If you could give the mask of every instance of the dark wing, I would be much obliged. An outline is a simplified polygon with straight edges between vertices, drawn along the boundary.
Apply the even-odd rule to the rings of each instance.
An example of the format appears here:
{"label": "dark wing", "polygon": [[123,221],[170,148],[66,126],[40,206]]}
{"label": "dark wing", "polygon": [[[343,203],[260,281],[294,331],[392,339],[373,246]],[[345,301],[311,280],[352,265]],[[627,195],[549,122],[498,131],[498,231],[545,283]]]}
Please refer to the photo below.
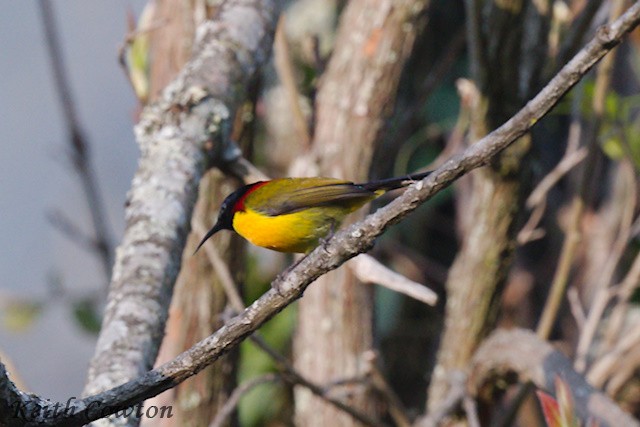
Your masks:
{"label": "dark wing", "polygon": [[296,188],[271,197],[266,203],[261,203],[259,210],[267,215],[274,216],[291,213],[313,207],[330,206],[350,208],[359,206],[376,197],[376,193],[353,183],[334,183],[304,188]]}

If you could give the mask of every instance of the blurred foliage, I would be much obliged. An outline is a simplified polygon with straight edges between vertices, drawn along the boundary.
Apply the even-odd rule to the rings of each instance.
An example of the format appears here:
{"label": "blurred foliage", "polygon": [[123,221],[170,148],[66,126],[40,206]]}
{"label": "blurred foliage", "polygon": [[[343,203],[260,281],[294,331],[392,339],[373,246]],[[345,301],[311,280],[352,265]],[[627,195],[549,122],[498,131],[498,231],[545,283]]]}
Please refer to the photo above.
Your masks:
{"label": "blurred foliage", "polygon": [[[640,106],[640,95],[636,94],[630,95],[623,95],[611,90],[605,95],[605,110],[598,137],[603,151],[610,159],[616,161],[626,158],[631,160],[636,170],[640,170],[640,117],[638,113]],[[586,78],[578,85],[552,110],[551,114],[560,115],[570,115],[577,96],[580,103],[580,114],[585,120],[589,120],[593,115],[593,102],[595,87],[595,82],[593,78]]]}
{"label": "blurred foliage", "polygon": [[39,319],[43,312],[44,305],[41,301],[13,299],[2,304],[2,321],[3,327],[12,332],[17,333],[25,332],[28,329],[34,325],[35,321]]}
{"label": "blurred foliage", "polygon": [[125,60],[129,79],[133,89],[138,99],[145,105],[149,97],[150,84],[149,77],[150,60],[149,51],[149,31],[153,29],[153,24],[152,20],[154,15],[155,5],[153,2],[149,2],[145,7],[136,24],[135,19],[130,11],[128,19],[129,23],[129,38],[124,60]]}
{"label": "blurred foliage", "polygon": [[49,290],[47,297],[20,297],[8,295],[0,295],[0,315],[2,319],[2,325],[6,330],[16,333],[23,333],[36,324],[54,304],[61,304],[71,312],[74,322],[83,332],[95,335],[99,333],[101,325],[101,308],[102,293],[82,297],[72,294],[65,288],[62,277],[54,272],[49,274],[48,280]]}
{"label": "blurred foliage", "polygon": [[638,117],[637,112],[640,105],[640,95],[623,96],[611,91],[607,93],[605,101],[605,119],[601,129],[600,135],[603,150],[611,159],[616,160],[627,158],[631,160],[636,170],[640,170],[640,117]]}
{"label": "blurred foliage", "polygon": [[100,311],[96,306],[97,301],[93,298],[84,298],[72,302],[72,311],[75,322],[84,332],[96,335],[100,332],[101,324],[102,320],[100,315]]}

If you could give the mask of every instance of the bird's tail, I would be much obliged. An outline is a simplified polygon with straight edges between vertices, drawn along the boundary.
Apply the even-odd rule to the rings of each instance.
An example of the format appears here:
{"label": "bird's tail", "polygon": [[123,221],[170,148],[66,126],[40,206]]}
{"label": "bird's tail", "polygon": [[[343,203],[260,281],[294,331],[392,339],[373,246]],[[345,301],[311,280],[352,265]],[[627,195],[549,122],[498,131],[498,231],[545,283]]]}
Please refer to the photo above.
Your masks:
{"label": "bird's tail", "polygon": [[427,172],[418,173],[400,177],[396,177],[373,181],[367,183],[359,184],[358,185],[368,190],[377,192],[378,191],[389,191],[407,186],[416,181],[421,180],[433,172],[434,171],[425,171]]}

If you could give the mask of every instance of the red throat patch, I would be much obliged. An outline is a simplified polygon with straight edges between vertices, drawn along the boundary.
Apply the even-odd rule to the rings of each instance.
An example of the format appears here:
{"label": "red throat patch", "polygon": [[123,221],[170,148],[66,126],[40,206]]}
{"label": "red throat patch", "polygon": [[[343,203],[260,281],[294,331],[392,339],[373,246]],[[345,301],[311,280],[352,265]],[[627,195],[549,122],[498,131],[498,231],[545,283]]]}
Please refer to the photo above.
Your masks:
{"label": "red throat patch", "polygon": [[232,212],[245,211],[245,206],[244,202],[247,196],[259,188],[269,183],[271,181],[260,181],[250,185],[246,190],[242,196],[237,200],[233,207]]}

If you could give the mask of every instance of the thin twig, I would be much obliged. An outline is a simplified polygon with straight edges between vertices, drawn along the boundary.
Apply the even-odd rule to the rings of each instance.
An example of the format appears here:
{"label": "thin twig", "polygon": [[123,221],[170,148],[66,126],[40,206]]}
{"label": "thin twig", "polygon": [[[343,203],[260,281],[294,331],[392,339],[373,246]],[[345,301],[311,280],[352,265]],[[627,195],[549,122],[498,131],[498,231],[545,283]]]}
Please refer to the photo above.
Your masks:
{"label": "thin twig", "polygon": [[410,107],[404,109],[396,127],[392,133],[393,135],[408,136],[415,121],[416,117],[419,117],[425,104],[433,92],[447,75],[459,57],[465,46],[466,41],[464,28],[462,28],[455,33],[434,63],[435,64],[424,79],[413,99]]}
{"label": "thin twig", "polygon": [[[624,202],[619,204],[623,211],[621,215],[620,225],[616,239],[611,246],[608,256],[594,285],[596,293],[592,306],[589,311],[585,325],[580,334],[576,350],[576,369],[583,373],[587,368],[587,357],[606,310],[609,304],[618,293],[617,289],[610,287],[616,269],[630,240],[631,233],[632,217],[636,205],[635,187],[632,192],[627,190],[627,197]],[[632,172],[631,178],[635,182],[635,178]],[[619,205],[614,200],[613,205]]]}
{"label": "thin twig", "polygon": [[581,331],[576,349],[575,364],[574,364],[576,371],[584,373],[587,368],[587,358],[591,344],[600,326],[600,322],[607,306],[608,306],[615,294],[615,289],[607,288],[601,288],[596,290],[591,307],[590,307],[585,324]]}
{"label": "thin twig", "polygon": [[581,238],[580,231],[580,220],[583,209],[583,201],[581,197],[575,197],[571,209],[571,215],[569,221],[569,228],[566,232],[558,263],[550,289],[537,329],[538,336],[543,339],[547,339],[550,335],[562,302],[564,298],[565,292],[574,258]]}
{"label": "thin twig", "polygon": [[293,117],[294,126],[296,129],[298,137],[303,147],[309,148],[311,138],[308,125],[307,120],[300,106],[300,95],[297,88],[294,70],[285,31],[285,15],[281,14],[275,36],[274,55],[276,71],[284,87]]}
{"label": "thin twig", "polygon": [[265,374],[245,382],[234,389],[232,393],[216,415],[215,417],[209,425],[209,427],[221,427],[234,411],[238,405],[241,398],[246,394],[258,386],[270,382],[280,381],[281,379],[278,375],[272,374]]}
{"label": "thin twig", "polygon": [[[204,249],[210,262],[220,281],[226,296],[234,311],[239,312],[243,311],[245,307],[241,296],[226,263],[221,258],[215,246],[211,240],[204,243]],[[203,235],[207,232],[201,221],[194,219],[193,224],[194,232],[199,235]]]}
{"label": "thin twig", "polygon": [[[616,268],[618,266],[631,239],[631,233],[634,216],[637,205],[636,177],[632,165],[628,162],[622,160],[619,165],[622,192],[627,193],[621,195],[622,201],[620,208],[621,210],[617,236],[611,247],[606,261],[595,284],[594,288],[606,287],[612,283]],[[627,181],[625,186],[625,180]]]}
{"label": "thin twig", "polygon": [[366,425],[373,426],[383,426],[383,424],[345,403],[339,399],[329,395],[329,391],[334,387],[322,387],[308,380],[296,371],[291,365],[289,361],[268,345],[261,337],[255,334],[249,337],[254,343],[274,360],[284,379],[291,384],[303,386],[316,396],[350,415],[356,420]]}
{"label": "thin twig", "polygon": [[629,301],[634,292],[640,285],[640,253],[638,253],[635,258],[629,270],[620,284],[617,288],[616,297],[616,303],[610,315],[604,342],[609,349],[617,339],[622,331],[622,327],[629,307]]}
{"label": "thin twig", "polygon": [[347,378],[343,378],[331,381],[323,385],[322,388],[325,393],[335,392],[333,391],[338,388],[348,387],[352,387],[356,385],[366,385],[370,383],[370,380],[366,374],[362,375]]}
{"label": "thin twig", "polygon": [[518,233],[516,239],[518,244],[522,246],[535,240],[542,238],[546,233],[544,229],[537,227],[543,218],[546,210],[547,203],[546,198],[535,206],[529,218],[524,226]]}
{"label": "thin twig", "polygon": [[459,408],[461,403],[466,395],[466,389],[467,375],[460,371],[454,371],[449,374],[449,385],[447,395],[440,403],[438,407],[416,422],[416,427],[436,427],[447,417],[453,413]]}
{"label": "thin twig", "polygon": [[75,222],[70,219],[61,211],[56,208],[45,213],[45,215],[50,224],[70,240],[82,248],[88,251],[100,253],[98,247],[94,238],[85,234],[85,232],[78,227]]}
{"label": "thin twig", "polygon": [[547,196],[549,192],[565,175],[586,158],[588,151],[585,147],[578,148],[581,130],[582,128],[578,120],[573,120],[570,126],[567,147],[563,157],[554,169],[545,176],[531,193],[526,202],[526,206],[533,210],[528,221],[518,234],[517,241],[521,246],[544,235],[544,231],[537,229],[538,225],[544,216],[546,205]]}
{"label": "thin twig", "polygon": [[[615,57],[615,50],[603,60],[597,69],[593,103],[593,118],[590,133],[587,137],[588,160],[581,177],[578,193],[574,197],[571,207],[570,222],[561,252],[560,259],[542,315],[537,331],[539,337],[545,339],[549,337],[559,309],[565,294],[572,265],[582,236],[581,225],[582,216],[584,211],[587,194],[591,189],[588,184],[592,175],[593,164],[596,158],[597,146],[597,137],[604,115],[605,99],[610,83],[612,70]],[[576,367],[580,370],[584,369],[586,353],[585,339],[581,337],[582,346],[578,345],[578,356],[576,360]],[[615,21],[623,11],[622,5],[624,1],[616,0],[616,5],[612,9],[609,22]]]}
{"label": "thin twig", "polygon": [[568,32],[563,41],[559,51],[557,63],[561,66],[576,52],[592,23],[594,18],[602,3],[602,0],[588,0],[580,15],[574,19]]}
{"label": "thin twig", "polygon": [[401,293],[424,303],[428,305],[433,306],[437,303],[438,297],[436,293],[422,284],[415,282],[385,266],[371,256],[366,254],[362,254],[350,260],[347,264],[362,283],[374,283],[396,292]]}
{"label": "thin twig", "polygon": [[[576,371],[583,372],[587,369],[587,355],[597,329],[597,325],[604,314],[606,304],[610,301],[611,293],[607,288],[610,284],[615,268],[626,244],[627,237],[630,233],[633,211],[635,204],[635,195],[632,195],[634,202],[630,212],[623,213],[622,224],[627,217],[628,226],[622,225],[615,243],[611,249],[611,255],[603,267],[603,273],[595,285],[596,293],[607,300],[594,299],[593,307],[589,311],[585,327],[580,335],[576,350],[575,365]],[[592,157],[597,149],[597,138],[605,113],[606,97],[610,87],[616,50],[605,58],[597,68],[593,99],[594,118],[592,124],[588,142]],[[592,172],[589,168],[585,168],[580,187],[581,208],[583,208]],[[613,0],[608,22],[612,22],[620,16],[624,9],[625,0]],[[581,217],[582,212],[578,212]]]}
{"label": "thin twig", "polygon": [[630,330],[626,330],[624,335],[616,344],[613,350],[603,356],[595,363],[589,371],[586,377],[590,383],[601,387],[604,383],[606,378],[613,373],[612,369],[621,362],[625,360],[624,355],[633,348],[640,346],[640,325],[634,325]]}
{"label": "thin twig", "polygon": [[374,350],[369,350],[363,355],[372,384],[377,391],[381,393],[388,406],[389,412],[397,427],[411,427],[411,422],[406,409],[397,395],[390,386],[380,369],[378,365],[379,356]]}
{"label": "thin twig", "polygon": [[540,203],[545,199],[549,191],[570,171],[587,157],[588,151],[585,146],[571,151],[568,147],[567,151],[556,167],[543,178],[527,199],[526,203],[527,207],[531,208]]}
{"label": "thin twig", "polygon": [[586,315],[581,303],[579,293],[577,289],[573,286],[570,286],[567,292],[567,296],[571,312],[578,326],[579,330],[583,329],[586,323]]}
{"label": "thin twig", "polygon": [[111,276],[111,270],[113,263],[113,245],[98,184],[90,158],[90,146],[81,128],[64,63],[63,56],[58,37],[52,2],[48,0],[39,0],[41,15],[45,32],[45,38],[52,71],[68,134],[72,164],[81,181],[90,213],[95,235],[94,239],[95,249],[100,254],[104,275],[108,280]]}
{"label": "thin twig", "polygon": [[469,427],[481,427],[481,424],[479,418],[476,401],[470,396],[465,396],[462,401],[462,405],[466,415],[467,420]]}
{"label": "thin twig", "polygon": [[628,351],[623,360],[620,360],[618,368],[612,373],[611,377],[608,381],[605,389],[608,395],[618,397],[621,389],[624,385],[629,383],[630,380],[637,378],[638,367],[640,367],[640,346],[635,346]]}

